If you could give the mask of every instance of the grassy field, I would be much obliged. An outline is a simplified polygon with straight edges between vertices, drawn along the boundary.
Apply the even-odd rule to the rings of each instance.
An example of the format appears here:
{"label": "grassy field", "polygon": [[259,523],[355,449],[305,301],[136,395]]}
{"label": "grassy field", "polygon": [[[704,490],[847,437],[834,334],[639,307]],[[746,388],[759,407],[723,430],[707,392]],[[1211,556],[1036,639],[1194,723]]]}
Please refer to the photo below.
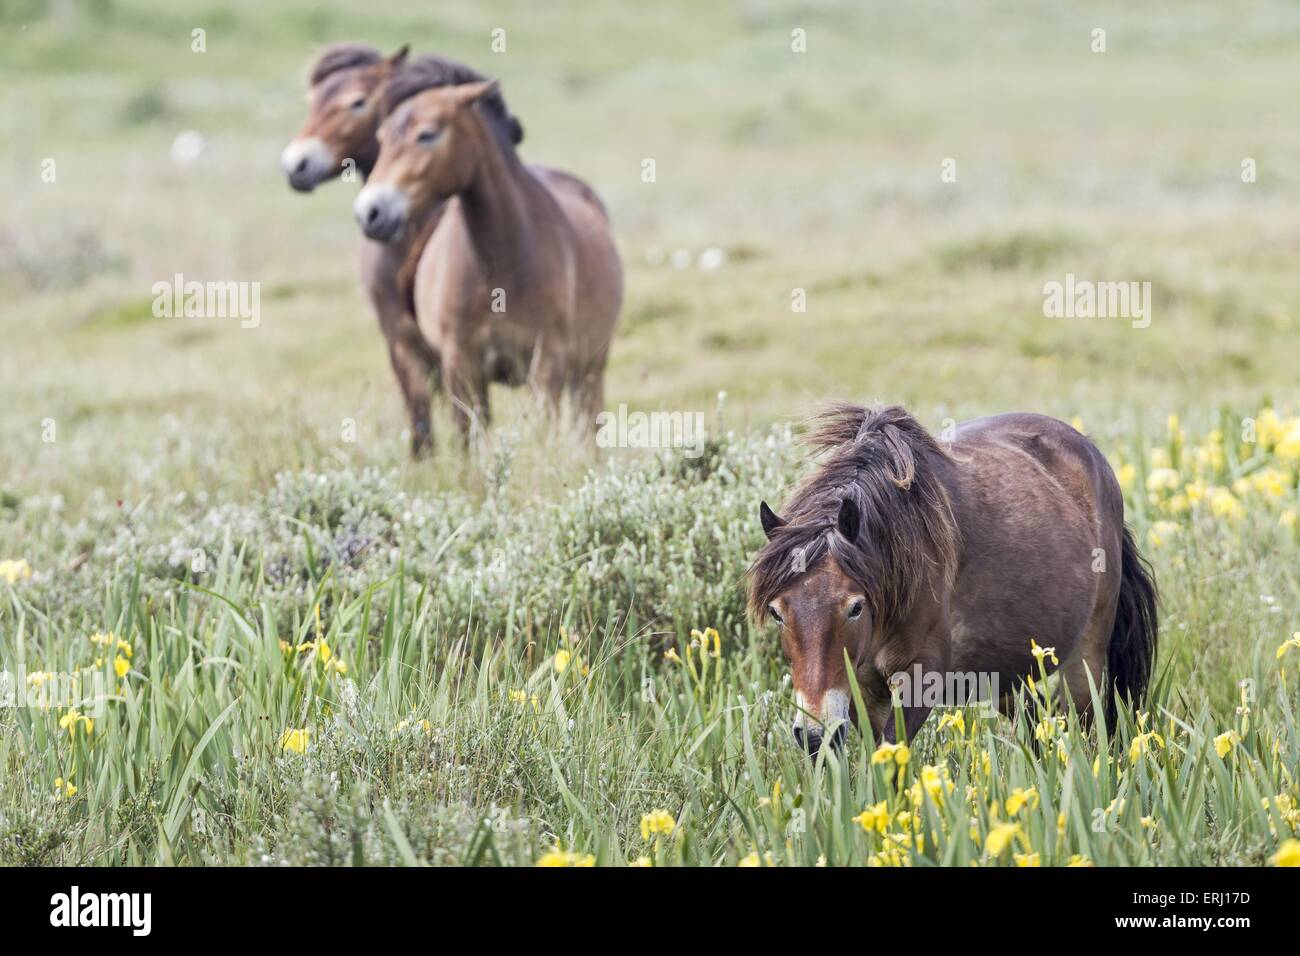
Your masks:
{"label": "grassy field", "polygon": [[[0,863],[420,863],[1245,864],[1295,861],[1300,801],[1298,558],[1300,215],[1300,105],[1294,98],[1300,10],[1285,2],[1007,3],[751,2],[382,4],[16,0],[0,19],[0,653],[28,706],[0,708]],[[824,397],[905,403],[926,425],[1019,408],[1075,420],[1113,460],[1163,595],[1159,685],[1143,716],[1098,739],[1071,720],[933,719],[908,753],[877,751],[855,734],[845,752],[809,762],[788,732],[794,709],[774,633],[744,621],[741,575],[760,541],[757,501],[777,501],[802,467],[790,425]],[[346,39],[448,54],[495,76],[526,129],[524,157],[583,175],[607,200],[627,270],[627,298],[606,384],[608,405],[705,413],[710,439],[701,459],[626,450],[593,453],[505,389],[493,393],[498,426],[464,455],[441,409],[435,457],[410,463],[402,407],[356,274],[355,187],[336,182],[305,198],[283,184],[276,158],[304,119],[302,72],[324,43]],[[172,276],[261,283],[261,321],[153,318],[151,286]],[[1121,318],[1045,319],[1043,285],[1066,277],[1152,283],[1150,327]],[[61,706],[72,678],[109,696],[101,708]],[[206,143],[196,162],[173,161],[173,141],[190,130]],[[490,51],[492,29],[506,29],[507,52]]]}

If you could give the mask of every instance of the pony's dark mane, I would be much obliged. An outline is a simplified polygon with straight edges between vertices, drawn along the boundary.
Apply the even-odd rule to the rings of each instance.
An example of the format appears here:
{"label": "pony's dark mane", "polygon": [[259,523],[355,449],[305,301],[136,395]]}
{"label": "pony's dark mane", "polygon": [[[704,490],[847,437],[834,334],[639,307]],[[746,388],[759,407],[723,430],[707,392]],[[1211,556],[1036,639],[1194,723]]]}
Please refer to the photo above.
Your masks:
{"label": "pony's dark mane", "polygon": [[[405,100],[429,89],[482,81],[486,78],[465,65],[434,56],[425,56],[410,62],[397,71],[384,87],[380,107],[383,115],[390,115]],[[488,125],[506,150],[510,151],[523,140],[523,127],[517,118],[511,114],[498,88],[480,99],[478,104]]]}
{"label": "pony's dark mane", "polygon": [[[912,607],[919,589],[936,571],[949,580],[955,571],[957,539],[948,493],[936,475],[934,464],[949,457],[923,427],[900,406],[867,408],[849,403],[834,403],[815,416],[804,442],[819,467],[796,486],[780,514],[785,523],[775,529],[749,569],[749,612],[758,620],[771,601],[829,554],[865,594],[875,627],[883,629],[900,620]],[[849,542],[837,529],[837,518],[845,498],[856,504],[860,516],[857,538]]]}
{"label": "pony's dark mane", "polygon": [[325,50],[313,66],[309,75],[309,84],[314,87],[331,75],[342,70],[362,66],[372,65],[381,61],[384,57],[376,48],[358,44],[335,44]]}

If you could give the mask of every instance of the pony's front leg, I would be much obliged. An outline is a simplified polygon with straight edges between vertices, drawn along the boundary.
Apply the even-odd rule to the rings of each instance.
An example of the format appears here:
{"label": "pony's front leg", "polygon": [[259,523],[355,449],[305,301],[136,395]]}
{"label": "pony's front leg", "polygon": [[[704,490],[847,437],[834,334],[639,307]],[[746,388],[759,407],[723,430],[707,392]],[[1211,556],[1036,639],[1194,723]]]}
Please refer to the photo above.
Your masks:
{"label": "pony's front leg", "polygon": [[399,382],[411,427],[411,454],[418,458],[432,448],[431,397],[431,376],[437,372],[437,363],[434,354],[421,342],[414,342],[409,335],[400,335],[389,342],[391,363]]}

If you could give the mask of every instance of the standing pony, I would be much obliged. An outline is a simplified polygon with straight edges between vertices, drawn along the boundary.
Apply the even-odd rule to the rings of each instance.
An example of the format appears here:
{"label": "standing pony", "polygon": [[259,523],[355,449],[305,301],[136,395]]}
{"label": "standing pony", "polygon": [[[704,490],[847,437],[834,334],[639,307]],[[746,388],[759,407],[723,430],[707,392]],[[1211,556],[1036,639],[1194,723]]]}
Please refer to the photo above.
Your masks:
{"label": "standing pony", "polygon": [[354,204],[355,216],[369,239],[398,240],[433,207],[445,201],[447,205],[420,257],[415,280],[415,315],[426,344],[441,355],[443,377],[460,431],[467,439],[473,421],[487,422],[489,383],[530,384],[553,410],[568,392],[578,414],[589,425],[603,406],[603,374],[622,299],[622,268],[602,202],[588,186],[569,174],[531,169],[520,162],[510,138],[494,127],[482,105],[498,95],[495,81],[436,88],[410,72],[396,75],[386,88],[387,116],[379,130],[380,154],[376,168]]}
{"label": "standing pony", "polygon": [[972,689],[972,675],[985,675],[1005,709],[1013,686],[1039,672],[1032,641],[1081,714],[1092,704],[1088,676],[1102,689],[1110,722],[1121,697],[1138,706],[1149,683],[1158,644],[1155,585],[1124,522],[1122,493],[1108,462],[1088,439],[1061,421],[1034,414],[1006,414],[965,422],[945,448],[901,407],[867,408],[839,403],[822,414],[808,440],[821,465],[793,490],[780,517],[762,502],[759,517],[768,540],[750,567],[749,612],[776,624],[791,669],[799,712],[794,730],[797,741],[816,753],[828,731],[836,744],[844,738],[852,709],[846,652],[876,737],[892,743],[896,737],[891,690],[901,691],[907,738],[916,734],[935,704],[918,685]]}
{"label": "standing pony", "polygon": [[[370,176],[380,151],[376,134],[383,115],[382,92],[386,83],[401,71],[413,71],[432,86],[480,81],[482,77],[466,66],[436,57],[423,57],[407,63],[407,45],[387,58],[371,47],[343,43],[327,49],[311,69],[309,81],[309,117],[300,132],[281,154],[281,165],[291,187],[304,193],[350,169],[363,179]],[[420,334],[415,322],[412,289],[416,261],[442,209],[435,205],[397,241],[386,243],[365,240],[361,252],[361,277],[389,349],[390,361],[401,390],[411,427],[413,455],[423,453],[430,444],[430,378],[438,372],[438,355]],[[523,129],[499,95],[484,101],[484,110],[515,144],[522,140]]]}

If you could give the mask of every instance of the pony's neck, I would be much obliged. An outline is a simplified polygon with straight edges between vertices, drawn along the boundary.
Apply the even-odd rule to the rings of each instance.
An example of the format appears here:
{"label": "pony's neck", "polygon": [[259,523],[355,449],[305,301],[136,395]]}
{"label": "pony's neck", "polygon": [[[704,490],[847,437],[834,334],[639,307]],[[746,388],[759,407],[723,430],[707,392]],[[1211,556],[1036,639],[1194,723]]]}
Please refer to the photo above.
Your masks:
{"label": "pony's neck", "polygon": [[377,137],[372,135],[362,149],[358,151],[358,155],[352,157],[356,164],[357,170],[361,177],[363,184],[368,180],[378,160],[379,146]]}
{"label": "pony's neck", "polygon": [[476,113],[469,113],[462,128],[471,133],[478,156],[475,171],[467,187],[459,194],[470,237],[481,262],[490,269],[507,264],[514,265],[520,262],[522,253],[527,252],[531,223],[526,200],[527,172],[512,149],[504,148]]}

